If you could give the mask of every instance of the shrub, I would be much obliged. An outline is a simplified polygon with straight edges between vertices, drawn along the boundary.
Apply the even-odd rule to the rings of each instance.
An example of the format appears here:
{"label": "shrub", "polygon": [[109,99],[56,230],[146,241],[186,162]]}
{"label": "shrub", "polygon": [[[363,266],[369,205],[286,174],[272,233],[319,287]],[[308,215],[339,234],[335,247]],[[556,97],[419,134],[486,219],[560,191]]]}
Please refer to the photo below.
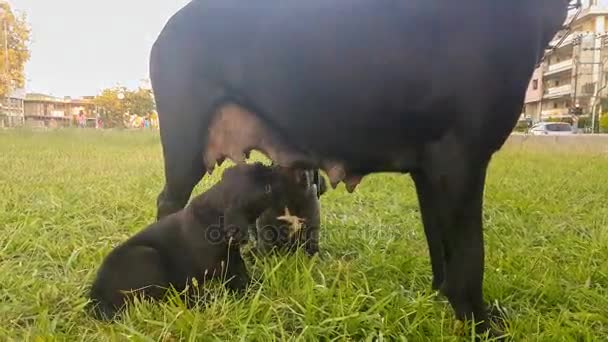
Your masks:
{"label": "shrub", "polygon": [[550,117],[545,120],[547,122],[562,122],[562,118]]}
{"label": "shrub", "polygon": [[599,128],[601,133],[608,133],[608,113],[604,113],[600,119],[599,122]]}
{"label": "shrub", "polygon": [[582,117],[582,116],[578,118],[578,127],[582,129],[591,127],[591,117],[587,116]]}
{"label": "shrub", "polygon": [[515,132],[526,132],[529,128],[529,122],[526,120],[519,120],[513,130]]}

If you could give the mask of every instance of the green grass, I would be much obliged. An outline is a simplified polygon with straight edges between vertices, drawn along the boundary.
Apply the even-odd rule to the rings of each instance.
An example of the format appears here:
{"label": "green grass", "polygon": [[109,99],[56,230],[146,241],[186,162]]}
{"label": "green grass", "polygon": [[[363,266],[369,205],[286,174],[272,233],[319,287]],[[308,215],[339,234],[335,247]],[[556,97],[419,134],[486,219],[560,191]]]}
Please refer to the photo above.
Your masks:
{"label": "green grass", "polygon": [[[163,184],[162,158],[157,133],[73,131],[42,132],[0,131],[0,341],[55,340],[83,341],[124,340],[146,341],[203,340],[345,340],[463,340],[447,301],[430,291],[430,266],[413,185],[408,175],[376,175],[367,177],[354,194],[347,194],[342,185],[322,198],[322,257],[309,260],[301,255],[270,259],[249,267],[253,275],[261,280],[242,298],[213,287],[215,300],[199,310],[187,310],[178,302],[132,306],[123,320],[115,324],[100,323],[88,317],[83,309],[86,291],[103,257],[116,245],[154,220],[156,196]],[[486,271],[484,288],[486,298],[496,302],[508,312],[507,331],[517,341],[596,341],[608,337],[608,155],[602,151],[552,152],[511,146],[497,154],[490,168],[485,200]],[[197,194],[217,179],[218,173],[197,186]]]}

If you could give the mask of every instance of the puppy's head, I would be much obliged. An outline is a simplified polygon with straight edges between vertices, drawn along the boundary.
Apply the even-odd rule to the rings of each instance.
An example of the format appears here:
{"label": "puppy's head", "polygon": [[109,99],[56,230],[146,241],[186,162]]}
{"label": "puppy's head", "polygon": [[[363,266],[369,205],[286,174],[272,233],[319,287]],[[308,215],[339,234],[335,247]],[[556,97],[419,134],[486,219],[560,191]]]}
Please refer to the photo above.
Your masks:
{"label": "puppy's head", "polygon": [[[242,207],[251,208],[252,214],[260,210],[264,210],[269,207],[281,207],[291,203],[296,203],[300,200],[308,199],[311,191],[316,191],[315,185],[314,172],[310,170],[283,167],[275,165],[269,166],[259,163],[251,164],[240,164],[230,168],[225,171],[222,181],[226,184],[235,201],[238,201]],[[324,193],[327,189],[323,177],[319,175],[320,194]]]}
{"label": "puppy's head", "polygon": [[287,167],[273,166],[277,173],[279,173],[283,179],[284,184],[286,185],[284,189],[286,195],[291,198],[295,199],[299,196],[307,195],[312,191],[318,192],[319,196],[324,194],[327,190],[326,182],[324,178],[320,173],[310,169],[288,168]]}
{"label": "puppy's head", "polygon": [[229,192],[229,196],[239,207],[248,208],[255,212],[265,209],[278,203],[286,203],[287,199],[305,186],[302,179],[296,174],[274,167],[270,167],[260,163],[255,163],[251,164],[240,164],[232,167],[225,170],[222,180],[224,184],[225,189]]}

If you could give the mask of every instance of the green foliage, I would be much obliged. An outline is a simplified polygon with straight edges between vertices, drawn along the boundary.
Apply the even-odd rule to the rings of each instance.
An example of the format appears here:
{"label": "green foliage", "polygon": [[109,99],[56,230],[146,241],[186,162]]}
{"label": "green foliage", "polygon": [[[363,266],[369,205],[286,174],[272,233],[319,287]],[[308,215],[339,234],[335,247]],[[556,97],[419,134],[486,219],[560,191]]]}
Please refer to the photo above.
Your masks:
{"label": "green foliage", "polygon": [[514,128],[513,132],[525,132],[529,129],[529,125],[528,121],[524,120],[519,120]]}
{"label": "green foliage", "polygon": [[140,88],[132,91],[124,87],[116,87],[105,89],[95,98],[94,102],[98,108],[98,111],[106,127],[124,127],[124,118],[126,114],[133,114],[141,116],[146,116],[155,110],[155,103],[152,94],[150,90]]}
{"label": "green foliage", "polygon": [[127,109],[130,114],[134,114],[140,116],[145,116],[151,114],[155,109],[155,103],[153,98],[152,91],[148,89],[139,88],[139,89],[132,91],[127,91],[124,93],[125,97],[124,101],[125,101]]}
{"label": "green foliage", "polygon": [[582,116],[578,118],[578,128],[582,129],[589,128],[591,127],[592,121],[590,116]]}
{"label": "green foliage", "polygon": [[608,133],[608,113],[604,113],[600,119],[599,122],[599,128],[601,133]]}
{"label": "green foliage", "polygon": [[123,127],[123,115],[127,111],[123,96],[127,89],[123,87],[117,87],[115,88],[105,89],[93,100],[103,121],[105,127]]}
{"label": "green foliage", "polygon": [[[102,260],[112,248],[155,220],[155,199],[164,182],[158,132],[66,130],[49,132],[9,131],[0,134],[0,318],[0,341],[429,341],[468,341],[460,333],[447,300],[430,290],[431,277],[428,253],[413,183],[407,175],[381,174],[366,177],[355,192],[349,195],[341,184],[336,190],[330,189],[322,198],[321,258],[308,259],[301,254],[289,257],[272,257],[247,264],[256,282],[241,296],[224,292],[215,284],[209,287],[213,296],[207,305],[187,310],[179,299],[169,303],[146,303],[131,307],[125,317],[114,324],[92,320],[84,310],[86,293]],[[525,144],[514,144],[496,154],[489,168],[484,209],[486,252],[484,293],[487,300],[503,306],[507,314],[506,331],[512,341],[605,341],[608,334],[608,208],[606,204],[608,157],[602,144],[595,150],[571,151],[556,147],[554,139],[538,139],[538,147],[530,147],[531,136]],[[205,177],[195,191],[198,195],[221,177],[220,167],[210,176]]]}
{"label": "green foliage", "polygon": [[23,87],[25,82],[24,66],[30,57],[29,45],[30,37],[30,29],[26,19],[25,14],[18,15],[13,12],[9,4],[3,1],[0,4],[0,97],[7,95],[15,88]]}

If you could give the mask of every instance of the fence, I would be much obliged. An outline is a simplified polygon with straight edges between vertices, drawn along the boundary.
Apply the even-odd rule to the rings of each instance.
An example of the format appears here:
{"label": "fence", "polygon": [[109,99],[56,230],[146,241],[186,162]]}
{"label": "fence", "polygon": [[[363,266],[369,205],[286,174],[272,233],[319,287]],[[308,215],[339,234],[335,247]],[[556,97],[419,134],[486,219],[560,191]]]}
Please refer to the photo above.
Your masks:
{"label": "fence", "polygon": [[564,135],[556,135],[538,136],[523,134],[512,134],[505,144],[505,148],[513,148],[536,149],[551,151],[563,151],[603,153],[608,153],[608,134],[586,134]]}

